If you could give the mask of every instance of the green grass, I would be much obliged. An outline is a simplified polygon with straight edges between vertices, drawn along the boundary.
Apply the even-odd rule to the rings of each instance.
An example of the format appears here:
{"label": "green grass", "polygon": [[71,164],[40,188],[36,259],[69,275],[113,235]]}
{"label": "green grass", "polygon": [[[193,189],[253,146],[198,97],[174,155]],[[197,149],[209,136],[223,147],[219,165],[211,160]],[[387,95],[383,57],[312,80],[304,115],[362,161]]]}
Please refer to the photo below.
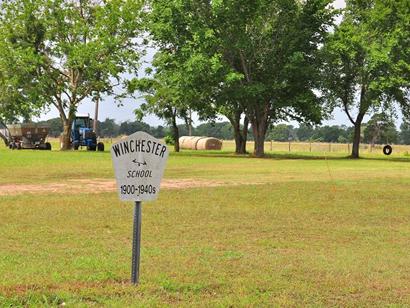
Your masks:
{"label": "green grass", "polygon": [[[63,195],[50,193],[0,196],[0,306],[55,306],[64,303],[68,306],[160,306],[164,305],[193,306],[372,306],[410,307],[410,189],[410,159],[386,159],[376,155],[354,161],[335,154],[325,159],[323,153],[290,155],[277,153],[266,159],[236,157],[227,152],[211,153],[184,152],[170,155],[165,177],[224,181],[251,184],[244,185],[162,191],[157,201],[143,204],[141,282],[137,288],[129,284],[131,248],[132,204],[119,202],[116,192],[92,194],[77,192]],[[110,153],[11,151],[0,149],[0,184],[51,183],[80,178],[113,178]]]}

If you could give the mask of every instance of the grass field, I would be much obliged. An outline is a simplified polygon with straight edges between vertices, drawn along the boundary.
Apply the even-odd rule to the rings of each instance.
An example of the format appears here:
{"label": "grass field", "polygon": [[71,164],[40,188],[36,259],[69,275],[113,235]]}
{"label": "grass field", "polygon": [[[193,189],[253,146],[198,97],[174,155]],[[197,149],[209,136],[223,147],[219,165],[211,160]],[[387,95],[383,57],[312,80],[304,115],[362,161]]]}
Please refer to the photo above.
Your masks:
{"label": "grass field", "polygon": [[53,184],[86,179],[113,179],[110,153],[23,151],[11,151],[0,147],[0,187],[8,187],[9,192],[0,195],[0,306],[118,306],[252,306],[381,306],[410,307],[410,157],[398,154],[388,158],[372,153],[359,160],[346,159],[343,153],[273,151],[264,159],[234,156],[226,146],[224,151],[171,153],[165,175],[165,180],[217,181],[218,185],[210,187],[163,189],[157,201],[143,204],[141,282],[137,288],[129,285],[131,249],[132,204],[119,202],[116,191],[89,192],[78,189],[66,193],[48,191],[19,194],[18,187],[36,184],[51,188]]}

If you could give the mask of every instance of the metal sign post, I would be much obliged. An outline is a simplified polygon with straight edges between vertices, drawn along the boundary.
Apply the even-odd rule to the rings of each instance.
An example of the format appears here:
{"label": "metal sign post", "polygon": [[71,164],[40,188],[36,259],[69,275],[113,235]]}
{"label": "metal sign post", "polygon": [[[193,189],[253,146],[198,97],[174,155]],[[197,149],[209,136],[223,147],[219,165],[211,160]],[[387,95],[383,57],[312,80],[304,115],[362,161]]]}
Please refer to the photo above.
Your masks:
{"label": "metal sign post", "polygon": [[135,201],[133,228],[132,258],[131,283],[135,285],[139,284],[140,255],[141,237],[141,201],[148,201],[155,200],[159,194],[160,184],[162,178],[169,153],[166,145],[148,134],[144,132],[137,132],[113,144],[111,149],[111,153],[117,184],[120,200],[125,201]]}
{"label": "metal sign post", "polygon": [[132,284],[138,284],[139,280],[140,255],[141,232],[141,202],[136,200],[134,210],[133,233],[132,257],[132,261],[131,280]]}

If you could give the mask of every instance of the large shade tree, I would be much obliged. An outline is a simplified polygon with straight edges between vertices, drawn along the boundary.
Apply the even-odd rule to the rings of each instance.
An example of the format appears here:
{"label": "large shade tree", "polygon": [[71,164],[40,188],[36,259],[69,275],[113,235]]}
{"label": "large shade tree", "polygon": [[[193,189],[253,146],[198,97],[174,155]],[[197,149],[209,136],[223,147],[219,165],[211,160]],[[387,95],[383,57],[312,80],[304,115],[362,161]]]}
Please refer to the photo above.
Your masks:
{"label": "large shade tree", "polygon": [[192,96],[189,91],[185,91],[186,87],[182,84],[184,71],[180,67],[181,60],[179,55],[175,55],[172,51],[164,50],[159,50],[155,55],[152,61],[152,67],[147,68],[145,72],[146,76],[142,78],[135,78],[128,82],[128,92],[134,95],[142,94],[144,101],[135,111],[138,120],[142,120],[145,115],[152,114],[163,120],[170,126],[175,152],[179,152],[180,149],[179,144],[179,127],[177,123],[178,118],[184,120],[188,127],[191,123],[190,108],[193,106],[192,101]]}
{"label": "large shade tree", "polygon": [[188,109],[184,99],[178,91],[178,87],[172,84],[165,76],[161,77],[160,74],[156,74],[156,78],[147,78],[135,79],[130,83],[128,88],[131,93],[140,92],[145,101],[134,111],[138,120],[142,120],[145,115],[152,114],[165,121],[171,128],[171,133],[173,140],[175,153],[180,151],[179,140],[179,128],[177,122],[177,118],[186,119],[188,116]]}
{"label": "large shade tree", "polygon": [[[0,105],[0,122],[13,122],[22,118],[28,120],[34,113],[38,113],[44,105],[42,98],[36,91],[36,63],[32,62],[28,60],[28,54],[36,53],[43,38],[43,28],[31,17],[27,17],[27,23],[23,25],[18,29],[13,29],[13,33],[10,33],[10,27],[0,26]],[[1,25],[5,25],[5,12],[3,9],[0,21]]]}
{"label": "large shade tree", "polygon": [[314,91],[316,87],[319,63],[317,59],[317,52],[326,35],[327,26],[332,22],[332,11],[328,7],[329,1],[318,0],[298,1],[286,0],[288,1],[260,1],[253,3],[246,1],[219,1],[215,3],[214,8],[218,28],[216,32],[221,39],[223,48],[220,52],[225,65],[229,65],[231,71],[243,77],[236,83],[240,85],[238,92],[245,112],[251,124],[255,143],[254,152],[256,156],[263,156],[265,135],[270,125],[275,121],[291,118],[306,122],[319,123],[322,117],[321,101]]}
{"label": "large shade tree", "polygon": [[62,136],[62,149],[69,149],[70,143],[71,125],[78,107],[86,99],[104,94],[113,94],[115,86],[121,84],[126,73],[134,73],[138,67],[139,54],[137,50],[140,25],[140,13],[142,9],[142,1],[134,0],[112,0],[108,1],[90,0],[35,0],[31,1],[21,0],[3,1],[0,16],[0,52],[2,59],[1,67],[3,80],[1,86],[11,88],[7,101],[24,108],[20,109],[31,111],[38,107],[53,106],[58,110],[64,129]]}
{"label": "large shade tree", "polygon": [[146,41],[150,43],[150,47],[155,48],[156,53],[152,62],[152,68],[148,72],[147,77],[140,79],[136,79],[129,83],[129,91],[133,93],[137,90],[142,93],[145,101],[136,111],[136,115],[140,118],[146,114],[151,113],[164,120],[171,128],[171,132],[174,142],[175,151],[179,151],[179,128],[177,124],[177,118],[184,119],[188,127],[193,123],[190,115],[192,111],[200,111],[204,114],[209,105],[200,105],[201,94],[191,75],[185,70],[194,55],[194,47],[189,44],[194,41],[194,36],[207,28],[201,13],[205,1],[179,1],[147,0],[148,9],[144,17],[144,24],[148,36]]}
{"label": "large shade tree", "polygon": [[395,114],[395,107],[399,105],[406,117],[409,111],[410,59],[409,47],[410,15],[410,7],[407,0],[392,1],[378,0],[364,1],[348,0],[341,24],[335,29],[325,47],[326,65],[324,70],[323,79],[326,88],[325,92],[331,107],[341,107],[354,127],[353,145],[351,154],[352,158],[358,158],[362,124],[365,116],[377,111],[383,111],[384,113]]}
{"label": "large shade tree", "polygon": [[151,0],[150,4],[152,19],[151,32],[154,41],[161,42],[161,49],[174,55],[181,55],[180,65],[185,71],[183,84],[187,85],[187,91],[194,89],[197,93],[198,111],[212,112],[225,114],[234,125],[236,134],[240,133],[240,119],[245,120],[242,133],[246,133],[247,122],[251,122],[255,143],[254,152],[256,156],[264,156],[264,141],[267,130],[272,122],[290,117],[302,121],[318,123],[322,117],[321,102],[315,91],[320,64],[317,60],[317,52],[327,33],[327,26],[332,21],[332,11],[328,5],[331,1],[321,0],[299,1],[295,0],[275,1],[270,0],[250,1],[221,0],[217,1],[175,1]]}

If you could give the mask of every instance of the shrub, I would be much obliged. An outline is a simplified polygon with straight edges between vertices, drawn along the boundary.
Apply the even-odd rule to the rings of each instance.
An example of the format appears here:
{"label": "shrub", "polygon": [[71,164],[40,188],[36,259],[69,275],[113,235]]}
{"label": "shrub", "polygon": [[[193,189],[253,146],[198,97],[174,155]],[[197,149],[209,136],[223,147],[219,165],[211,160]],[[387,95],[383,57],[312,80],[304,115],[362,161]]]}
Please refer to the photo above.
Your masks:
{"label": "shrub", "polygon": [[165,143],[168,145],[174,145],[175,143],[174,138],[172,136],[168,135],[166,135],[164,139]]}

